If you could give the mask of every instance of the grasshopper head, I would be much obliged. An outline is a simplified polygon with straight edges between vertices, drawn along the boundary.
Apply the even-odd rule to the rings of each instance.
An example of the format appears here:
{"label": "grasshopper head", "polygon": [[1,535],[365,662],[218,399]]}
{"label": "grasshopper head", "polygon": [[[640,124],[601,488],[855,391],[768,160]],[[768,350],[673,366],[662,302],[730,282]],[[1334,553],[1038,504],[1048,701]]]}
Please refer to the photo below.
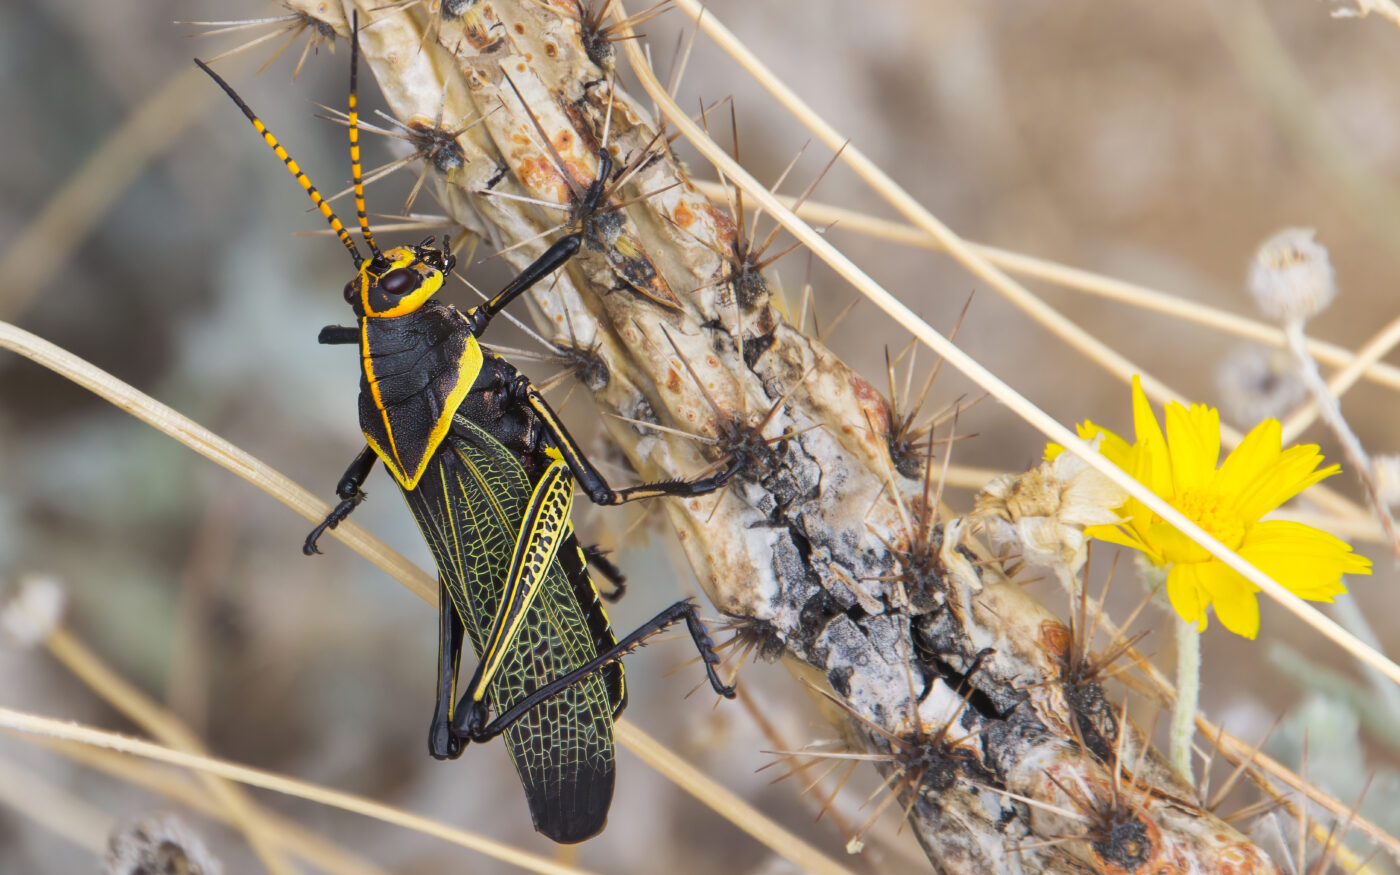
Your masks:
{"label": "grasshopper head", "polygon": [[347,300],[360,318],[388,318],[406,315],[415,311],[443,286],[447,274],[457,263],[452,252],[432,247],[433,238],[429,237],[420,244],[386,250],[380,258],[367,259],[360,265],[356,277],[346,284],[344,292]]}

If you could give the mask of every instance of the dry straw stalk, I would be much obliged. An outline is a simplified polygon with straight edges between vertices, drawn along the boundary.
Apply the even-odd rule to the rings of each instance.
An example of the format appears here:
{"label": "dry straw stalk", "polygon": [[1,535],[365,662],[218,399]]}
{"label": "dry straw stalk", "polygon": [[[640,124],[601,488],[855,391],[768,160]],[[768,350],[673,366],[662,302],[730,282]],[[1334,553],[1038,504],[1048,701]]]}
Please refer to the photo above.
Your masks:
{"label": "dry straw stalk", "polygon": [[[284,475],[173,410],[73,354],[12,325],[0,321],[0,345],[75,382],[225,468],[280,501],[309,520],[320,521],[331,507]],[[653,768],[762,843],[807,871],[839,874],[848,871],[693,767],[626,720],[617,723],[618,742]],[[345,523],[330,533],[428,603],[436,605],[436,591],[431,577],[379,539],[352,523]],[[335,792],[300,784],[307,796],[329,804]],[[98,685],[108,697],[126,686],[126,682],[105,677]],[[401,823],[411,828],[422,821],[400,811]],[[423,831],[442,838],[442,824]],[[465,839],[447,838],[466,847],[477,847]],[[63,738],[82,737],[59,734]]]}

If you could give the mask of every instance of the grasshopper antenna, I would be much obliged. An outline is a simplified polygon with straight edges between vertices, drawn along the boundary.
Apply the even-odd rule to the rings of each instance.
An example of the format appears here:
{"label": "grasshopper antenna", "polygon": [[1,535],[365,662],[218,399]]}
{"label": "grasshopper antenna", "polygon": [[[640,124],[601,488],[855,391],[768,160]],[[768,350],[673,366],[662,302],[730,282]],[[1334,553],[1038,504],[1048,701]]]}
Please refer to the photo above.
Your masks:
{"label": "grasshopper antenna", "polygon": [[364,238],[375,260],[382,260],[382,255],[372,235],[366,210],[359,142],[358,107],[358,70],[359,54],[358,31],[358,12],[352,13],[351,36],[351,72],[347,114],[353,187],[358,220]]}
{"label": "grasshopper antenna", "polygon": [[233,100],[267,144],[283,162],[305,191],[350,254],[358,270],[364,259],[343,223],[300,167],[256,114],[228,83],[201,60],[195,58],[195,63],[214,80],[217,85]]}

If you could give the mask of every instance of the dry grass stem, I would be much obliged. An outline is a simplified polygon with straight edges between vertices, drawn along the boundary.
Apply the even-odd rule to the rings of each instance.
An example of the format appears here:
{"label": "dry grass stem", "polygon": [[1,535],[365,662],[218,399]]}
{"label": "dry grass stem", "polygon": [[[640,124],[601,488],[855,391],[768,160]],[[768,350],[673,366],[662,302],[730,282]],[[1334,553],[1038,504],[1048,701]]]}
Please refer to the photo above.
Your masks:
{"label": "dry grass stem", "polygon": [[[311,32],[295,66],[349,36],[346,12],[359,12],[362,70],[377,77],[388,112],[365,130],[397,138],[398,154],[369,175],[414,169],[404,214],[379,232],[437,229],[471,261],[482,240],[502,263],[522,267],[567,227],[582,232],[582,252],[514,307],[545,352],[502,351],[559,370],[537,385],[583,387],[620,455],[599,462],[612,481],[690,477],[739,459],[741,471],[715,496],[659,500],[707,596],[737,627],[735,654],[782,658],[841,736],[832,746],[783,753],[795,784],[817,793],[821,820],[858,767],[881,773],[847,847],[856,853],[874,830],[908,827],[936,870],[954,875],[989,872],[1280,871],[1234,824],[1277,804],[1322,844],[1322,865],[1365,866],[1287,796],[1294,789],[1393,854],[1400,842],[1294,773],[1195,713],[1207,776],[1217,752],[1237,768],[1213,794],[1180,777],[1106,685],[1119,683],[1157,709],[1178,691],[1135,647],[1147,631],[1124,635],[1149,599],[1119,628],[1089,596],[1083,527],[1111,521],[1126,492],[1374,672],[1400,686],[1400,665],[1265,575],[1112,463],[869,276],[809,220],[942,252],[1080,355],[1124,383],[1137,374],[1151,399],[1176,400],[1178,392],[1031,292],[1012,273],[1247,337],[1338,368],[1318,401],[1340,398],[1362,379],[1400,390],[1400,367],[1381,362],[1400,340],[1398,319],[1356,352],[1126,282],[965,240],[813,110],[696,0],[672,0],[695,25],[664,86],[635,27],[662,7],[630,16],[618,0],[494,0],[490,3],[282,0],[290,15],[246,24],[272,30],[233,49],[240,52],[289,33],[278,53]],[[575,873],[571,851],[551,860],[372,800],[209,757],[197,735],[59,627],[46,641],[54,656],[162,745],[0,707],[0,727],[227,821],[241,830],[271,873],[292,873],[297,865],[377,875],[375,866],[255,804],[233,781],[315,801],[424,833],[535,872]],[[896,223],[809,200],[821,175],[797,198],[775,195],[803,153],[768,188],[740,160],[738,121],[713,126],[715,108],[678,95],[692,46],[701,31],[829,149],[904,220]],[[0,321],[0,344],[72,380],[319,523],[330,505],[232,444],[58,346]],[[176,77],[71,182],[0,262],[15,281],[0,305],[15,310],[37,291],[44,259],[24,240],[70,241],[75,210],[91,223],[157,148],[135,123],[202,79]],[[628,722],[616,723],[617,743],[801,871],[847,875],[857,868],[823,853]],[[1002,484],[966,518],[943,504],[946,488],[981,489],[1001,473],[953,463],[962,440],[983,428],[968,408],[989,396],[1068,452],[1035,479]],[[836,358],[822,340],[852,332],[845,316],[867,299],[914,339],[885,360],[889,397]],[[1261,64],[1252,83],[1276,102],[1297,79],[1255,5],[1210,11],[1230,51]],[[1332,131],[1306,141],[1374,235],[1397,239],[1383,195]],[[346,522],[331,534],[432,605],[438,582],[362,528]],[[1312,489],[1324,529],[1372,539],[1386,535],[1363,506],[1332,490]],[[857,293],[839,317],[818,321],[810,266],[817,257]],[[39,814],[88,846],[106,815],[54,796]],[[809,269],[797,309],[763,270],[793,249],[808,249]],[[987,394],[922,408],[945,361]],[[614,159],[600,214],[579,216],[603,149]],[[1266,798],[1224,817],[1215,810],[1246,774]],[[719,184],[692,184],[673,144],[712,166]],[[1072,620],[1062,621],[1036,599],[1062,597],[1036,580],[1059,581],[1070,591]],[[182,125],[218,93],[205,82],[180,102]],[[1304,87],[1297,107],[1275,107],[1301,125],[1322,109]],[[1315,422],[1312,404],[1286,419],[1286,442]],[[914,358],[920,344],[938,356],[925,383]],[[1394,10],[1391,0],[1357,0],[1356,14]],[[436,200],[441,216],[408,212],[419,195]],[[970,535],[972,525],[998,541],[996,554]],[[850,291],[821,297],[828,318]],[[218,30],[242,34],[245,22],[216,22]],[[195,780],[145,760],[196,770]],[[1225,428],[1221,442],[1234,447],[1242,435]],[[748,702],[770,739],[778,734]]]}
{"label": "dry grass stem", "polygon": [[47,779],[5,759],[0,759],[0,802],[67,840],[99,856],[105,850],[108,837],[117,820],[85,799],[57,786]]}
{"label": "dry grass stem", "polygon": [[[1344,457],[1349,464],[1353,475],[1361,481],[1375,517],[1379,522],[1395,558],[1400,561],[1400,531],[1387,503],[1380,494],[1372,470],[1370,456],[1342,413],[1339,399],[1323,379],[1314,360],[1307,354],[1303,320],[1289,320],[1285,327],[1290,349],[1297,364],[1299,376],[1311,395],[1318,415],[1341,444]],[[1393,334],[1400,340],[1400,319],[1382,334]]]}
{"label": "dry grass stem", "polygon": [[[50,654],[106,702],[157,739],[177,749],[198,754],[207,753],[197,734],[119,675],[66,629],[59,627],[52,630],[44,642]],[[263,826],[268,817],[234,784],[209,775],[200,774],[205,786],[226,810],[235,826],[244,834],[257,857],[271,875],[288,875],[296,871],[266,834]]]}
{"label": "dry grass stem", "polygon": [[[1125,304],[1147,312],[1158,313],[1273,347],[1285,346],[1283,330],[1273,325],[1134,283],[1014,251],[968,241],[969,245],[990,263],[1007,272]],[[792,209],[800,217],[815,225],[835,225],[839,230],[856,233],[908,246],[943,252],[938,240],[911,224],[882,219],[865,213],[810,200]],[[1355,353],[1345,347],[1312,338],[1307,340],[1309,353],[1320,362],[1343,369],[1331,381],[1341,388],[1349,387],[1362,377],[1386,388],[1400,390],[1400,368],[1380,361],[1390,348],[1381,346],[1379,337]],[[724,198],[724,187],[716,181],[695,181],[695,187],[713,199]],[[797,199],[793,196],[775,195],[784,204],[792,208]],[[1295,434],[1285,429],[1285,444]],[[447,219],[437,225],[416,225],[411,227],[440,227]]]}
{"label": "dry grass stem", "polygon": [[[172,802],[189,808],[215,820],[232,825],[228,810],[197,782],[181,772],[147,760],[80,743],[35,736],[26,736],[38,745],[74,762],[121,781],[165,797]],[[262,820],[259,825],[272,842],[287,853],[323,871],[340,875],[386,875],[386,871],[340,846],[286,818],[275,817]]]}
{"label": "dry grass stem", "polygon": [[548,859],[445,824],[358,796],[218,759],[177,750],[75,723],[60,721],[0,707],[0,728],[81,743],[170,764],[348,811],[422,833],[542,875],[583,875],[584,870],[558,864]]}
{"label": "dry grass stem", "polygon": [[[1079,439],[1076,435],[938,333],[777,200],[729,156],[674,103],[649,68],[638,46],[629,43],[626,50],[635,75],[666,117],[706,159],[718,167],[792,234],[906,330],[1053,442],[1061,444],[1143,503],[1146,507],[1259,588],[1295,616],[1354,657],[1381,672],[1393,682],[1400,685],[1400,667],[1258,569]],[[927,232],[938,237],[942,246],[977,276],[1002,291],[1028,292],[968,247],[962,240],[903,192],[856,149],[847,147],[841,155],[853,167],[880,181],[877,190]],[[1175,397],[1164,385],[1143,376],[1143,390],[1159,399]],[[838,148],[847,142],[823,123],[810,125],[824,141],[834,141]],[[690,9],[693,0],[676,0],[678,5]],[[1066,321],[1055,311],[1052,321]],[[709,15],[701,22],[715,27]],[[786,108],[806,120],[792,105]],[[1117,357],[1105,352],[1105,360]]]}
{"label": "dry grass stem", "polygon": [[[0,322],[0,344],[68,378],[217,463],[286,504],[307,519],[319,522],[331,508],[289,478],[162,404],[72,354],[14,326]],[[736,795],[713,782],[678,756],[622,720],[616,725],[619,742],[628,749],[635,740],[646,752],[637,751],[643,760],[671,779],[684,782],[694,779],[696,784],[680,783],[682,789],[716,807],[717,812],[785,857],[790,854],[809,861],[826,858],[829,872],[841,869],[813,847],[759,814]],[[437,582],[400,554],[358,526],[347,522],[329,532],[429,604],[436,606]]]}
{"label": "dry grass stem", "polygon": [[[1332,396],[1339,399],[1354,386],[1364,372],[1391,352],[1400,342],[1400,319],[1394,319],[1360,349],[1350,361],[1327,381],[1327,388]],[[1285,445],[1292,443],[1317,419],[1319,412],[1317,404],[1310,401],[1282,422],[1282,440]],[[1303,350],[1312,357],[1317,358],[1311,338],[1305,338]]]}
{"label": "dry grass stem", "polygon": [[[1126,384],[1137,374],[1148,397],[1160,404],[1184,397],[1091,335],[1011,278],[945,225],[814,111],[710,14],[702,14],[703,7],[695,0],[676,0],[678,6],[788,111],[830,148],[839,151],[842,158],[875,192],[953,258],[1058,337]],[[799,221],[789,210],[782,224],[866,296],[872,291],[826,256],[836,250],[828,244],[817,245],[817,236],[808,228],[808,235],[799,234],[789,222]],[[1310,496],[1332,510],[1357,516],[1366,515],[1365,510],[1322,485],[1314,488]],[[1031,418],[1026,411],[1028,403],[1012,404],[965,368],[958,369],[1058,443],[1070,447],[1042,426],[1048,417]],[[629,47],[634,72],[670,121],[680,112],[673,102],[656,98],[659,84],[651,85],[638,66],[646,61]],[[900,304],[903,315],[875,300],[883,310],[922,341],[932,346],[931,341],[912,330],[906,320],[920,321]],[[1221,425],[1222,444],[1231,448],[1243,437],[1236,429]],[[731,163],[718,162],[714,154],[699,150],[733,177]],[[745,190],[757,200],[752,190],[762,186],[745,173]],[[1285,591],[1260,584],[1272,596]],[[1325,635],[1340,644],[1335,629]],[[770,191],[767,201],[759,201],[767,208],[774,200]],[[1181,528],[1183,532],[1196,539],[1195,531]],[[1301,606],[1284,605],[1296,614]],[[1215,553],[1205,540],[1198,543]],[[1400,683],[1400,673],[1391,678]],[[864,276],[847,261],[847,266]]]}
{"label": "dry grass stem", "polygon": [[[1369,515],[1360,518],[1336,516],[1332,514],[1310,512],[1300,509],[1284,508],[1267,515],[1266,519],[1281,519],[1295,521],[1330,533],[1345,540],[1387,544],[1389,540],[1376,520]],[[979,491],[995,478],[1007,475],[1007,471],[951,464],[944,482],[946,487]]]}
{"label": "dry grass stem", "polygon": [[[331,509],[330,505],[296,483],[220,437],[145,394],[67,351],[11,324],[0,322],[0,345],[13,351],[71,380],[242,478],[285,504],[307,520],[319,523]],[[329,532],[430,604],[436,604],[437,582],[396,551],[351,521]]]}
{"label": "dry grass stem", "polygon": [[[1325,810],[1336,819],[1350,818],[1351,824],[1369,840],[1396,859],[1400,859],[1400,840],[1369,820],[1352,812],[1347,805],[1319,788],[1291,769],[1259,750],[1259,746],[1238,737],[1198,712],[1196,718],[1197,729],[1201,736],[1213,742],[1213,749],[1233,765],[1242,769],[1268,798],[1296,818],[1300,816],[1301,808],[1273,786],[1273,781],[1277,781]],[[1153,693],[1169,702],[1175,700],[1176,688],[1172,681],[1134,648],[1130,647],[1126,652],[1152,686]],[[1109,635],[1119,637],[1122,631],[1107,616],[1100,614],[1099,621]],[[1360,859],[1343,848],[1342,864],[1347,865],[1349,860],[1359,868]]]}
{"label": "dry grass stem", "polygon": [[653,738],[627,721],[619,721],[616,728],[619,741],[631,752],[733,823],[742,825],[747,833],[806,872],[850,875],[851,871],[798,837],[691,765],[678,758]]}

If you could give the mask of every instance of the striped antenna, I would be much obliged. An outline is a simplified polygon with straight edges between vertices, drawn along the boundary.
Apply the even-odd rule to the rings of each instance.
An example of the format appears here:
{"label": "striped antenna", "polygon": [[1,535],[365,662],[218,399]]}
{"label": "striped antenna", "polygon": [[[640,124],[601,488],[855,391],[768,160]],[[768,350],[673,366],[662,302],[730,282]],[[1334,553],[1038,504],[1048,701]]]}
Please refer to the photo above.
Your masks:
{"label": "striped antenna", "polygon": [[358,269],[364,259],[342,222],[299,166],[255,113],[227,83],[204,62],[195,58],[195,63],[215,81],[243,112],[267,144],[284,163],[328,222],[352,257]]}
{"label": "striped antenna", "polygon": [[351,72],[348,108],[348,126],[354,195],[360,228],[375,260],[382,260],[382,255],[372,235],[366,211],[359,143],[357,86],[359,53],[358,36],[358,10],[352,14],[351,55]]}

